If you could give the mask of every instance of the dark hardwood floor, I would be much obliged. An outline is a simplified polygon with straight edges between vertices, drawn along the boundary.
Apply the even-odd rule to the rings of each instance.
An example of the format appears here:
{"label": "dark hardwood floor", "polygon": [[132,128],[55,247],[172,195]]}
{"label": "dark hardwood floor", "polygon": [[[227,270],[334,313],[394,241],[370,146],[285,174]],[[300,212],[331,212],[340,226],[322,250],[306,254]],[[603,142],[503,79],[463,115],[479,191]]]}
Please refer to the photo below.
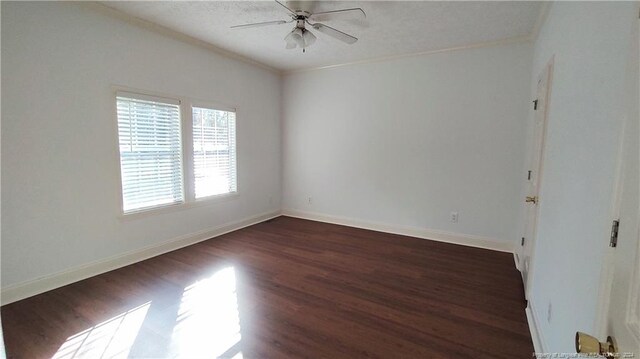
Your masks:
{"label": "dark hardwood floor", "polygon": [[420,358],[530,358],[533,349],[525,315],[521,280],[510,254],[279,216],[275,219],[60,288],[1,308],[7,353],[10,358],[74,358],[127,357],[158,358],[173,357],[196,358],[337,358],[341,357]]}

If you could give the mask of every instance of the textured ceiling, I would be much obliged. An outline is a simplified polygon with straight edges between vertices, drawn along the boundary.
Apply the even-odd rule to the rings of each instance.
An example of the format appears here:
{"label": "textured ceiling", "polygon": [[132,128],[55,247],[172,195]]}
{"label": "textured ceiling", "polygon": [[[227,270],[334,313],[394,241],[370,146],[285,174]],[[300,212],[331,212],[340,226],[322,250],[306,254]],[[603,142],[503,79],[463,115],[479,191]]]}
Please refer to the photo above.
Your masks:
{"label": "textured ceiling", "polygon": [[532,33],[542,10],[542,3],[525,1],[491,2],[486,1],[468,2],[404,1],[290,1],[285,3],[291,8],[315,12],[356,7],[362,7],[367,15],[366,20],[328,20],[322,22],[354,36],[360,40],[352,45],[345,44],[312,29],[318,40],[303,54],[300,49],[287,50],[283,39],[293,28],[293,23],[265,27],[241,29],[229,29],[233,25],[274,20],[289,20],[287,12],[274,1],[215,1],[205,2],[126,1],[122,2],[103,2],[106,6],[204,41],[225,50],[259,62],[276,69],[286,71],[334,65],[377,58],[425,52],[528,36]]}

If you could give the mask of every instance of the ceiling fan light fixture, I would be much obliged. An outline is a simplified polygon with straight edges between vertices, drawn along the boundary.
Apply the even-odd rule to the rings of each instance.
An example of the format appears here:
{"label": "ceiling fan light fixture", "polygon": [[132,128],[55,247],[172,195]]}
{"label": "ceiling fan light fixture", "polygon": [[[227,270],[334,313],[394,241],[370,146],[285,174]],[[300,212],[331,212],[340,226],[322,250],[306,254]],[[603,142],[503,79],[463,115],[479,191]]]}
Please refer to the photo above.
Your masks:
{"label": "ceiling fan light fixture", "polygon": [[309,31],[305,29],[303,32],[303,33],[302,37],[307,47],[312,45],[316,40],[316,36],[312,33]]}
{"label": "ceiling fan light fixture", "polygon": [[292,38],[299,47],[304,48],[305,48],[305,42],[303,36],[304,33],[302,28],[297,27],[291,32]]}
{"label": "ceiling fan light fixture", "polygon": [[288,33],[286,37],[285,38],[286,44],[285,48],[288,49],[293,49],[297,47],[297,43],[294,39],[293,31],[289,33]]}
{"label": "ceiling fan light fixture", "polygon": [[285,38],[286,44],[285,49],[293,49],[297,47],[303,48],[303,53],[305,49],[313,44],[316,40],[316,36],[312,33],[304,28],[300,27],[296,27],[295,29],[288,34]]}

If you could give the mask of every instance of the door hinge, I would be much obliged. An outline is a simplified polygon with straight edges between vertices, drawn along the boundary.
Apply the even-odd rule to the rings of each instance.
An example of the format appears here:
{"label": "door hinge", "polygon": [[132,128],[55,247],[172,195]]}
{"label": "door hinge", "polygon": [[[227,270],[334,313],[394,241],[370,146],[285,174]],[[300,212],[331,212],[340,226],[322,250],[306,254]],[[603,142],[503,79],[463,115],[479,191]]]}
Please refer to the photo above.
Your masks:
{"label": "door hinge", "polygon": [[525,237],[522,237],[521,240],[521,246],[524,246],[525,242]]}
{"label": "door hinge", "polygon": [[527,180],[531,180],[531,176],[532,172],[530,169],[528,172]]}
{"label": "door hinge", "polygon": [[538,104],[538,99],[537,99],[533,101],[533,106],[534,104],[533,109],[536,110],[537,110]]}
{"label": "door hinge", "polygon": [[620,221],[618,220],[614,220],[612,224],[611,234],[609,246],[613,248],[617,247],[618,237],[619,225]]}

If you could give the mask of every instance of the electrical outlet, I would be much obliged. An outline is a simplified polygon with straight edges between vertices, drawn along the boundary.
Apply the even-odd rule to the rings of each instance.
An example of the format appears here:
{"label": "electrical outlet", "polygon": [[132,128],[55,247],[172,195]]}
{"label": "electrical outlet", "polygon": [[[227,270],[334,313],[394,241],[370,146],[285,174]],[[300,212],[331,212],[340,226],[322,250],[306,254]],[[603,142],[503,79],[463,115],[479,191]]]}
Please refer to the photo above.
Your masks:
{"label": "electrical outlet", "polygon": [[308,199],[308,205],[312,205],[312,197],[308,197],[307,201]]}
{"label": "electrical outlet", "polygon": [[458,212],[456,211],[452,211],[450,215],[450,219],[452,223],[458,223]]}
{"label": "electrical outlet", "polygon": [[548,303],[547,314],[547,322],[550,323],[552,318],[552,303],[550,302]]}

